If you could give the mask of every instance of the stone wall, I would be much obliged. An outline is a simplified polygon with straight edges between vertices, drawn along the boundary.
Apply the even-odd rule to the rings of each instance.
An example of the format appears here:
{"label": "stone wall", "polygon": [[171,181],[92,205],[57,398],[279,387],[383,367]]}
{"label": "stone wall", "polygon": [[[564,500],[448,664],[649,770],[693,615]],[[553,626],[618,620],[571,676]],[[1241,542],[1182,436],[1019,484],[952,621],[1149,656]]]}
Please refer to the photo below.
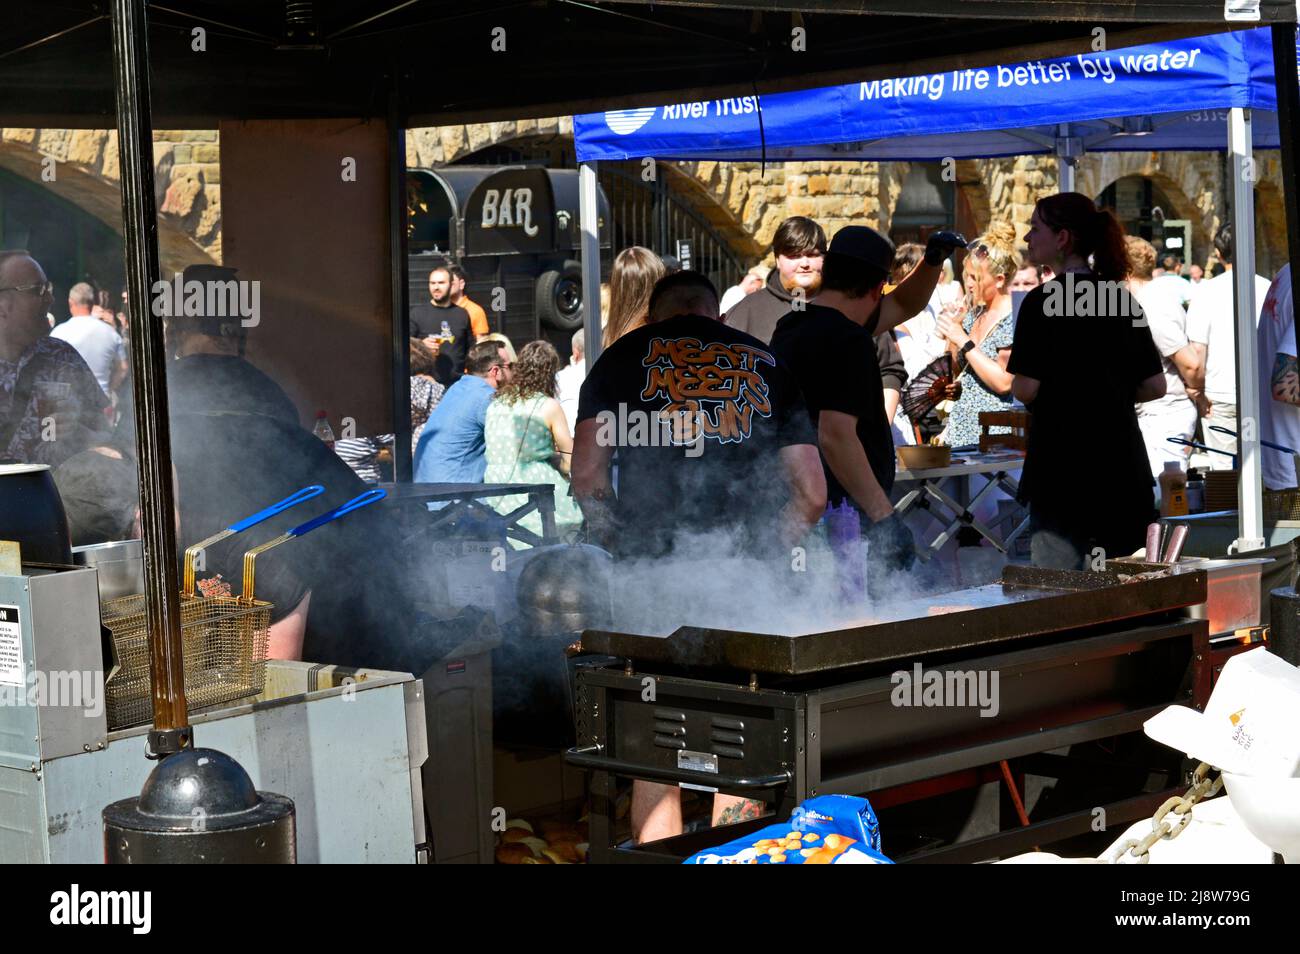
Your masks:
{"label": "stone wall", "polygon": [[[165,273],[178,270],[189,264],[220,262],[221,253],[219,144],[216,130],[156,130],[153,144],[156,180],[161,264]],[[48,189],[86,211],[120,233],[122,226],[117,132],[108,130],[6,128],[0,130],[0,166]],[[51,181],[45,159],[55,159]]]}
{"label": "stone wall", "polygon": [[[776,226],[789,215],[811,215],[831,234],[846,224],[865,224],[886,231],[910,164],[839,161],[772,163],[697,161],[659,164],[672,181],[672,190],[716,229],[743,263],[764,261]],[[221,261],[219,141],[216,130],[160,131],[153,133],[163,267],[169,271],[195,261]],[[0,165],[43,185],[120,231],[116,133],[109,130],[0,129]],[[1078,190],[1094,196],[1123,176],[1139,175],[1153,178],[1175,206],[1167,214],[1192,221],[1195,257],[1204,264],[1210,260],[1213,234],[1228,219],[1223,157],[1217,153],[1092,153],[1081,158],[1077,173]],[[460,160],[491,146],[510,143],[561,162],[572,160],[572,118],[556,118],[412,129],[407,133],[406,162],[411,166],[434,167]],[[1011,219],[1023,239],[1036,200],[1057,190],[1056,159],[1030,155],[1016,158],[958,161],[956,179],[980,229],[994,216]],[[1286,259],[1279,155],[1274,152],[1257,154],[1257,251],[1260,274],[1271,275]],[[55,182],[41,182],[41,159],[49,155],[58,161]]]}

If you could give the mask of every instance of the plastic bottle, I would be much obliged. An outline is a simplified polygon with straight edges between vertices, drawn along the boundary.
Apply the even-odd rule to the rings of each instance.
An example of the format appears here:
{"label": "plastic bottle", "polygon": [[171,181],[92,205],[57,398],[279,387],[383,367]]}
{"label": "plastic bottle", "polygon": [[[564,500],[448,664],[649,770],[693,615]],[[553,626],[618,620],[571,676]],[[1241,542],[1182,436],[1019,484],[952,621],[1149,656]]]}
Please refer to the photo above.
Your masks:
{"label": "plastic bottle", "polygon": [[1158,480],[1161,498],[1160,510],[1161,516],[1184,516],[1188,514],[1187,485],[1186,477],[1177,461],[1166,461]]}
{"label": "plastic bottle", "polygon": [[335,436],[324,410],[320,410],[317,414],[315,423],[313,429],[313,434],[321,440],[332,450],[335,444]]}

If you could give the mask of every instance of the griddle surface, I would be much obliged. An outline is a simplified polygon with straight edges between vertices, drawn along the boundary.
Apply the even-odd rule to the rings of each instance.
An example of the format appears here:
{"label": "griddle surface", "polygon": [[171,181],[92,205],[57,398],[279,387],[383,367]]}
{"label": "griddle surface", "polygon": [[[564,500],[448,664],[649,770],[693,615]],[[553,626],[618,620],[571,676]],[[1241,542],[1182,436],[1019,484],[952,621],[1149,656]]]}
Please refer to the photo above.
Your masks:
{"label": "griddle surface", "polygon": [[596,630],[585,631],[581,640],[584,650],[646,662],[695,667],[722,667],[760,673],[799,675],[1012,642],[1020,639],[1155,614],[1202,603],[1206,597],[1205,571],[1169,573],[1125,581],[1117,572],[1091,573],[1008,566],[1000,583],[895,603],[882,613],[832,630],[791,634],[763,633],[685,626],[664,637]]}

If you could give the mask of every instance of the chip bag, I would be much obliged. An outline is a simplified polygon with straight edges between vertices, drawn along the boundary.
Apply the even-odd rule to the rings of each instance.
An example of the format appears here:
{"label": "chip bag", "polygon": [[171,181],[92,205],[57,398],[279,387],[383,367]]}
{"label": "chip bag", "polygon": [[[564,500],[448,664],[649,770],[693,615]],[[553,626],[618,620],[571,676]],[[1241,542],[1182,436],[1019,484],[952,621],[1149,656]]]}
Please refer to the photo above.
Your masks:
{"label": "chip bag", "polygon": [[865,798],[843,795],[824,795],[807,800],[796,808],[789,822],[766,827],[723,845],[697,853],[686,860],[684,864],[893,864],[881,851],[878,819],[869,803]]}

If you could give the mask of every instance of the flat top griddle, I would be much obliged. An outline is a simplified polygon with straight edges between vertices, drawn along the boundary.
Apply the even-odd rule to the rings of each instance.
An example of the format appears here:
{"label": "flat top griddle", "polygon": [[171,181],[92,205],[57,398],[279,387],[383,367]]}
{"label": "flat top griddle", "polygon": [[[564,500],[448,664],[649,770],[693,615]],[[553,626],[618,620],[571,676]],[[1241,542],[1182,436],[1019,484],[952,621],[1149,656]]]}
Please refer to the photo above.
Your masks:
{"label": "flat top griddle", "polygon": [[960,590],[894,604],[881,614],[845,628],[788,635],[685,626],[666,636],[651,636],[590,629],[582,634],[584,651],[679,666],[728,668],[757,673],[801,675],[1008,642],[1032,636],[1104,624],[1200,604],[1206,599],[1206,572],[1154,572],[1134,576],[1117,572],[1056,571],[1009,565],[1000,583]]}

